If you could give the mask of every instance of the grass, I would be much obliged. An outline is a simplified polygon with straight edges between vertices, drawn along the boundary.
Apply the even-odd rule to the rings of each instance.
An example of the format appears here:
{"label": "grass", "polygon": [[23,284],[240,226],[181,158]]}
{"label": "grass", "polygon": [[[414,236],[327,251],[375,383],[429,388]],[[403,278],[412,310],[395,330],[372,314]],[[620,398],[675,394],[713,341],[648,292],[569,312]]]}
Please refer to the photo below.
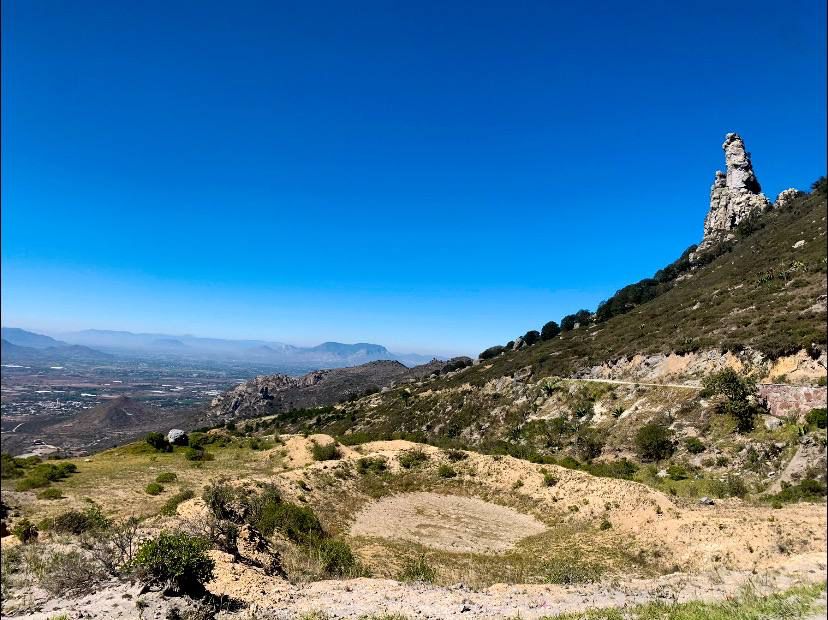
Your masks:
{"label": "grass", "polygon": [[822,610],[816,604],[817,599],[825,590],[825,584],[799,586],[785,591],[765,596],[758,595],[753,589],[747,589],[738,596],[730,600],[709,603],[697,601],[677,604],[657,602],[620,609],[599,609],[544,617],[544,620],[791,620],[808,616]]}

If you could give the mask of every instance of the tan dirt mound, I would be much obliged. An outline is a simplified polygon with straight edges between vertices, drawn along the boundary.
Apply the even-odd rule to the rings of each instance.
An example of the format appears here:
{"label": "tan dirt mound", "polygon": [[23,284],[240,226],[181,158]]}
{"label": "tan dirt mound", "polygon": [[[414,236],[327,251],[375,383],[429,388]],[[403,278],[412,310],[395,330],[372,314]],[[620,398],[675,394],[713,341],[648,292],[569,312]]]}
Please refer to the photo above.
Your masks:
{"label": "tan dirt mound", "polygon": [[418,543],[431,548],[460,553],[496,553],[509,550],[521,539],[546,531],[546,526],[534,517],[519,512],[513,509],[473,498],[424,492],[415,492],[391,496],[369,504],[357,516],[350,532],[351,536],[358,536],[401,539]]}

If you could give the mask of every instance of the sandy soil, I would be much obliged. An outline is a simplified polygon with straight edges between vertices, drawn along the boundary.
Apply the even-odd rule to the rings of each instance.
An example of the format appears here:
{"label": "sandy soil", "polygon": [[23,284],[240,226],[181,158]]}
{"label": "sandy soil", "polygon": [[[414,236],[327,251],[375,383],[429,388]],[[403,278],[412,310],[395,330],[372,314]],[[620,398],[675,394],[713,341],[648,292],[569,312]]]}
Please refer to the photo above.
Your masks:
{"label": "sandy soil", "polygon": [[416,492],[386,497],[369,505],[358,514],[350,530],[350,535],[408,540],[433,548],[456,552],[496,553],[508,550],[523,538],[543,532],[547,527],[533,516],[522,514],[515,510],[478,499],[424,492]]}

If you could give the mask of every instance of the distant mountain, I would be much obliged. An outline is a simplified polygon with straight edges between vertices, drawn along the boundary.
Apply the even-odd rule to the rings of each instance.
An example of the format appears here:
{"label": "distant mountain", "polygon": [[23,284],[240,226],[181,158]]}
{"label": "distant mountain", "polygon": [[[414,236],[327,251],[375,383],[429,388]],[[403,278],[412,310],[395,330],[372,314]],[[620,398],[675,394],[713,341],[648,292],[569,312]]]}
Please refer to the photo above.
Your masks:
{"label": "distant mountain", "polygon": [[175,358],[280,365],[325,368],[349,367],[380,360],[400,361],[409,367],[429,362],[437,356],[430,355],[391,353],[384,345],[362,342],[350,344],[337,342],[327,342],[311,347],[299,347],[279,342],[260,340],[234,340],[191,336],[90,329],[76,332],[58,333],[52,334],[63,341],[93,348],[117,355],[132,357],[157,356],[163,358]]}
{"label": "distant mountain", "polygon": [[37,349],[44,349],[50,347],[56,347],[65,344],[48,336],[31,332],[18,328],[2,327],[2,339],[10,344],[25,347]]}
{"label": "distant mountain", "polygon": [[5,363],[21,362],[38,363],[60,363],[73,361],[102,362],[112,359],[111,355],[80,345],[71,345],[44,335],[38,334],[17,328],[4,328],[2,330],[3,336],[0,351],[0,359]]}

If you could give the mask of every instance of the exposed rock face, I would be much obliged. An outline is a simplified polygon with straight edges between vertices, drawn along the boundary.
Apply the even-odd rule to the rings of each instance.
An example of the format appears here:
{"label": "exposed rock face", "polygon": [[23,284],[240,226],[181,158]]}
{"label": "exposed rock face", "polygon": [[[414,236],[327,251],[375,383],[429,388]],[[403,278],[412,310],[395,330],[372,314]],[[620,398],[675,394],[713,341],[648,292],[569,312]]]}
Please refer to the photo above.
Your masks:
{"label": "exposed rock face", "polygon": [[710,209],[704,223],[704,238],[698,249],[702,251],[717,242],[728,238],[732,235],[731,231],[752,214],[763,211],[771,206],[770,201],[761,192],[761,187],[753,170],[750,155],[745,149],[743,140],[738,134],[728,133],[722,146],[725,152],[726,172],[716,171],[715,180],[711,188]]}
{"label": "exposed rock face", "polygon": [[801,195],[803,193],[798,190],[794,188],[789,188],[779,193],[774,203],[774,208],[783,208],[794,199]]}

